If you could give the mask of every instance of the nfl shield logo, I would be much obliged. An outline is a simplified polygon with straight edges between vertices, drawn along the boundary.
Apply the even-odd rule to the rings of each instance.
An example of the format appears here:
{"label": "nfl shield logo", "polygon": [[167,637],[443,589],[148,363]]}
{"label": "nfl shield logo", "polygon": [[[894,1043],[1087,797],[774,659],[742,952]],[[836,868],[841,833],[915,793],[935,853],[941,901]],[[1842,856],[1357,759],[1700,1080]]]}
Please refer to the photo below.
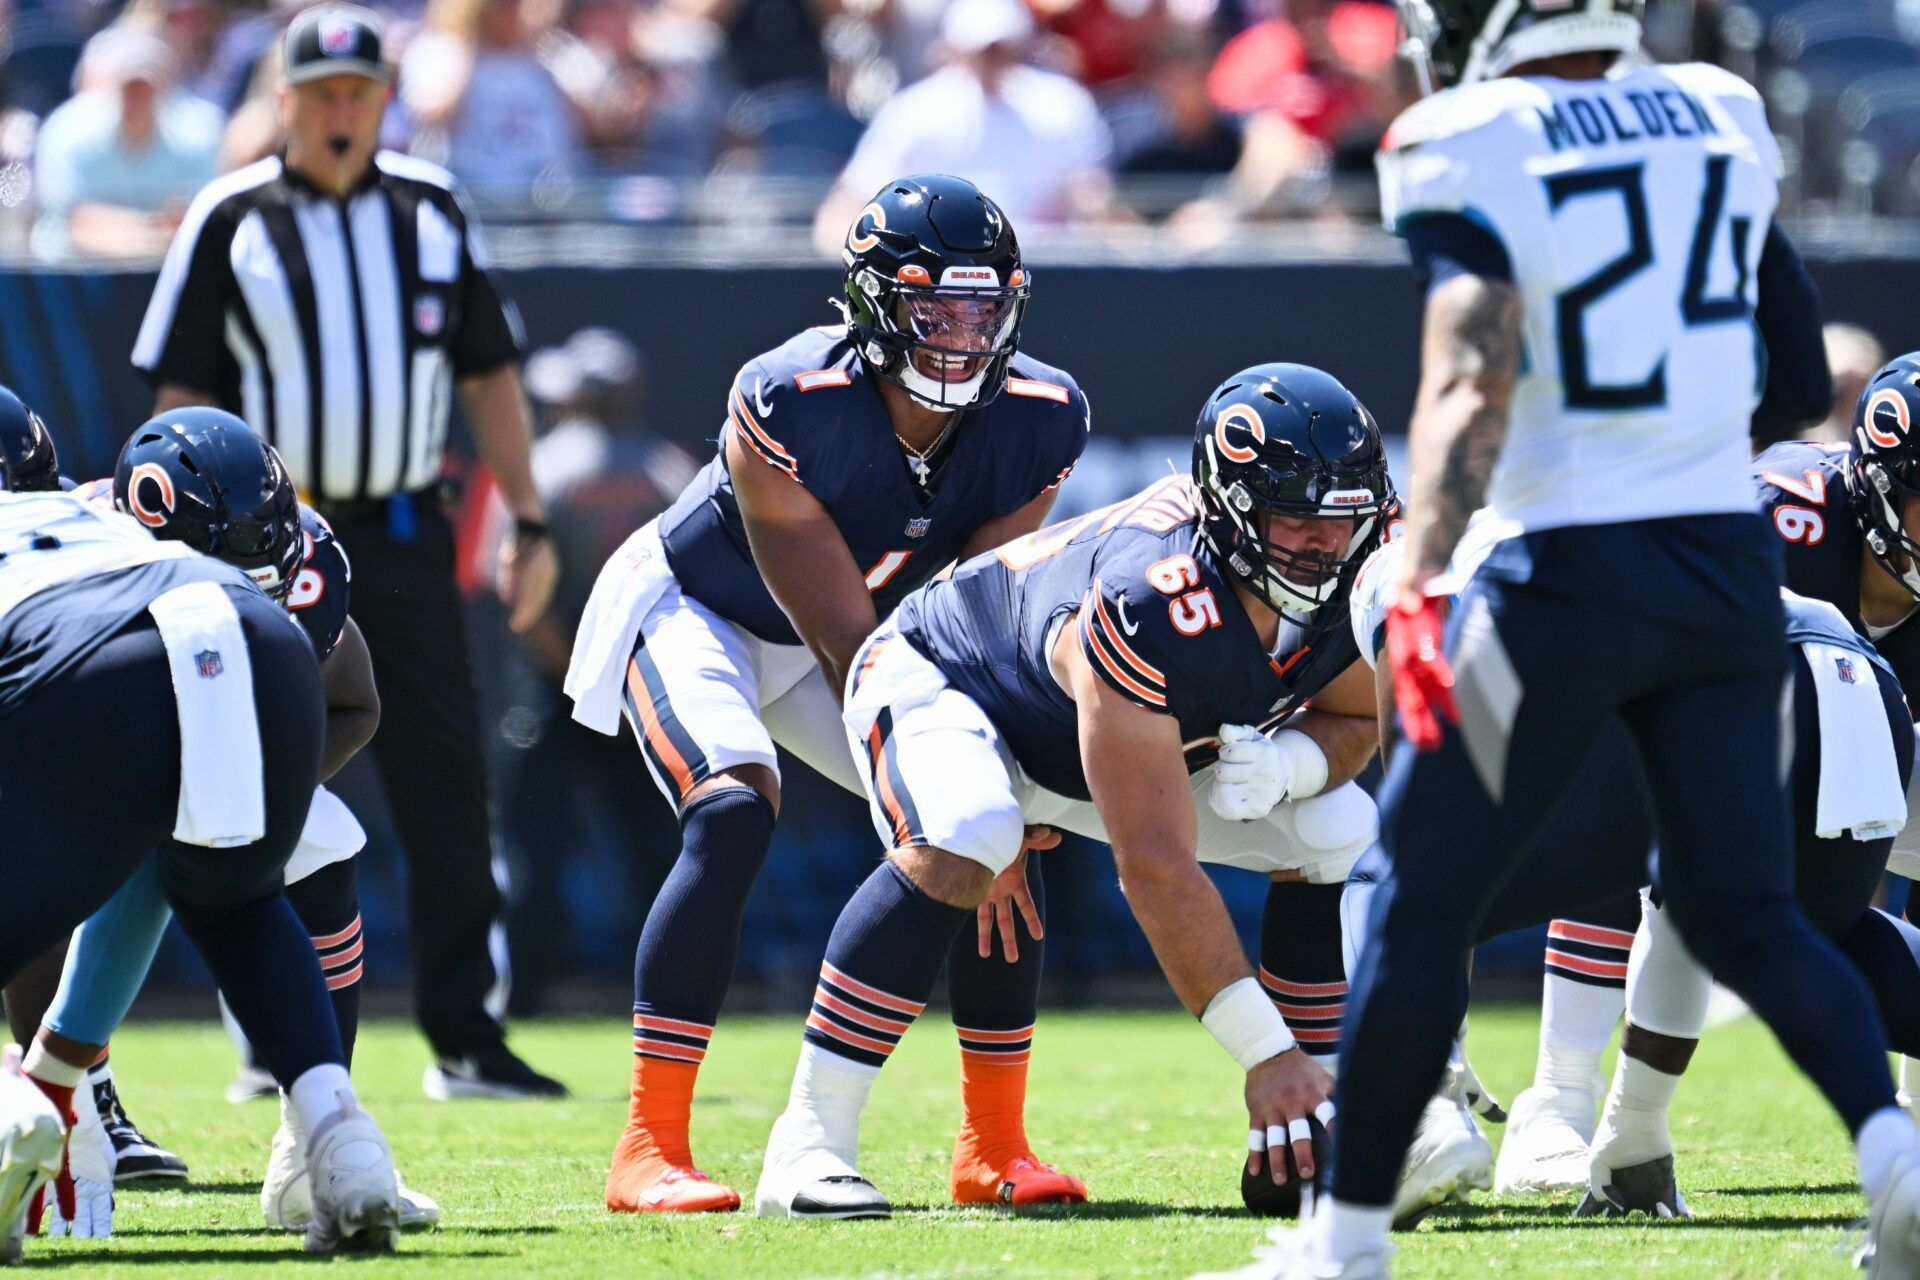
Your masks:
{"label": "nfl shield logo", "polygon": [[432,337],[438,335],[444,325],[445,311],[443,300],[436,295],[425,295],[415,299],[413,320],[417,332],[424,336]]}
{"label": "nfl shield logo", "polygon": [[1858,683],[1858,674],[1852,661],[1844,657],[1839,657],[1835,659],[1839,677],[1843,683],[1854,684]]}
{"label": "nfl shield logo", "polygon": [[929,532],[931,525],[931,517],[916,517],[909,520],[906,526],[905,535],[911,538],[919,538],[924,536]]}
{"label": "nfl shield logo", "polygon": [[214,650],[202,650],[195,655],[198,673],[203,678],[210,679],[218,677],[224,670],[221,654]]}
{"label": "nfl shield logo", "polygon": [[350,20],[337,17],[330,17],[321,19],[318,29],[319,44],[323,53],[328,56],[340,56],[350,54],[353,50],[357,33],[357,25]]}

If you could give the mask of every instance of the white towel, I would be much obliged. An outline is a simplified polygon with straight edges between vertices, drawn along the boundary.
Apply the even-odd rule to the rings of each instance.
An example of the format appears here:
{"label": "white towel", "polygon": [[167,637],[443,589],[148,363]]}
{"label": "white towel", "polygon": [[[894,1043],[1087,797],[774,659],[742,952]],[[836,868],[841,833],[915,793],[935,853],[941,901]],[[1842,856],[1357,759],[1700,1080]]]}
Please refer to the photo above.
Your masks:
{"label": "white towel", "polygon": [[1816,805],[1816,835],[1827,840],[1849,832],[1861,841],[1895,836],[1906,824],[1907,806],[1889,726],[1874,667],[1869,659],[1843,646],[1809,641],[1800,645],[1814,677],[1821,750],[1821,766]]}
{"label": "white towel", "polygon": [[626,668],[644,617],[673,582],[657,527],[652,521],[631,535],[609,559],[599,574],[579,625],[563,689],[574,702],[573,719],[603,734],[618,735],[621,715],[621,691]]}
{"label": "white towel", "polygon": [[168,655],[177,707],[181,745],[181,777],[174,838],[188,844],[216,848],[252,844],[266,834],[263,764],[249,653],[236,609],[218,582],[204,581],[178,587],[156,598],[149,607]]}
{"label": "white towel", "polygon": [[324,786],[316,787],[300,840],[284,871],[285,884],[292,885],[326,867],[353,857],[366,845],[366,834],[351,811],[342,800]]}

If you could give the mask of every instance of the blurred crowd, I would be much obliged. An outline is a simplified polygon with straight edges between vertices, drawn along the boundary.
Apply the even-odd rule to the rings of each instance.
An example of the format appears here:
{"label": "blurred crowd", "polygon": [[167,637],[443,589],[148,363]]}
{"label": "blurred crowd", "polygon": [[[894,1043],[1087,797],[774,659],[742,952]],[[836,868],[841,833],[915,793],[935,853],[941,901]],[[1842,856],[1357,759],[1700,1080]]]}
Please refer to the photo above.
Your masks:
{"label": "blurred crowd", "polygon": [[[1396,51],[1399,24],[1389,0],[385,0],[389,51],[399,71],[385,142],[449,166],[493,220],[814,222],[817,243],[836,243],[847,219],[885,178],[914,169],[962,172],[996,195],[1025,232],[1164,224],[1199,246],[1254,218],[1371,216],[1371,155],[1385,126],[1417,90]],[[303,0],[0,0],[0,245],[44,257],[153,257],[164,245],[188,198],[211,176],[268,154],[278,145],[276,37]],[[1796,205],[1898,213],[1920,212],[1920,0],[1652,0],[1648,42],[1660,57],[1706,56],[1756,80],[1766,90],[1790,163],[1789,196]]]}

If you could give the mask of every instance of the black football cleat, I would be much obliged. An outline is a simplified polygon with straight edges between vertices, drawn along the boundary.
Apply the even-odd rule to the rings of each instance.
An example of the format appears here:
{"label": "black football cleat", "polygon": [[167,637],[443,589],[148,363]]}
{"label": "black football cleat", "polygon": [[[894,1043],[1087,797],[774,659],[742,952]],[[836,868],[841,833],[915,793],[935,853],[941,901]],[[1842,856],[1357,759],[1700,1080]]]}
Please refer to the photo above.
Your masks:
{"label": "black football cleat", "polygon": [[114,1180],[116,1185],[186,1180],[189,1175],[188,1166],[182,1158],[155,1143],[141,1132],[127,1114],[118,1094],[110,1069],[103,1066],[89,1072],[88,1081],[99,1117],[112,1145],[115,1159]]}

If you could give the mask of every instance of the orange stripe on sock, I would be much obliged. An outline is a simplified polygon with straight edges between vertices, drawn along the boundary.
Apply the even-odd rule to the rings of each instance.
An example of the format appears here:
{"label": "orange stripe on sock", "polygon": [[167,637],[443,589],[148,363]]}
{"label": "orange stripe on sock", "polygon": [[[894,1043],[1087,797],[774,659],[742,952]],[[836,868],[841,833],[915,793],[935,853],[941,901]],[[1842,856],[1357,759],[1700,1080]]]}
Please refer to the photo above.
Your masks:
{"label": "orange stripe on sock", "polygon": [[895,1046],[850,1032],[816,1013],[810,1015],[807,1023],[809,1027],[848,1044],[884,1056],[889,1056]]}
{"label": "orange stripe on sock", "polygon": [[1566,920],[1554,920],[1549,927],[1549,937],[1625,949],[1630,948],[1635,936],[1633,932],[1586,925]]}
{"label": "orange stripe on sock", "polygon": [[978,1030],[955,1026],[959,1038],[984,1043],[1009,1043],[1030,1040],[1033,1036],[1035,1028],[1032,1024],[1022,1030]]}
{"label": "orange stripe on sock", "polygon": [[822,976],[857,997],[915,1018],[924,1010],[924,1003],[914,1003],[874,988],[849,977],[830,963],[822,961]]}
{"label": "orange stripe on sock", "polygon": [[1318,1020],[1338,1019],[1344,1016],[1345,1003],[1320,1006],[1306,1006],[1286,1004],[1276,1000],[1274,1004],[1285,1019]]}
{"label": "orange stripe on sock", "polygon": [[634,1044],[634,1054],[642,1054],[671,1059],[696,1065],[704,1061],[706,1050],[670,1042],[657,1042],[636,1037]]}
{"label": "orange stripe on sock", "polygon": [[356,939],[353,944],[336,955],[321,957],[321,965],[323,972],[339,969],[361,957],[365,950],[364,939]]}
{"label": "orange stripe on sock", "polygon": [[635,1014],[633,1022],[636,1029],[656,1030],[698,1036],[704,1038],[711,1037],[713,1026],[649,1015]]}
{"label": "orange stripe on sock", "polygon": [[883,1018],[860,1009],[834,996],[822,986],[816,989],[815,1002],[828,1008],[835,1012],[872,1030],[896,1036],[903,1035],[911,1023]]}
{"label": "orange stripe on sock", "polygon": [[1263,967],[1260,971],[1260,981],[1275,993],[1301,998],[1344,996],[1348,993],[1348,985],[1345,981],[1319,984],[1307,984],[1290,981],[1277,977]]}
{"label": "orange stripe on sock", "polygon": [[326,988],[330,991],[337,991],[356,984],[361,980],[363,973],[363,965],[356,964],[351,970],[326,978]]}
{"label": "orange stripe on sock", "polygon": [[358,914],[349,926],[337,933],[329,935],[312,937],[312,942],[316,949],[322,949],[338,945],[362,930],[362,918]]}

